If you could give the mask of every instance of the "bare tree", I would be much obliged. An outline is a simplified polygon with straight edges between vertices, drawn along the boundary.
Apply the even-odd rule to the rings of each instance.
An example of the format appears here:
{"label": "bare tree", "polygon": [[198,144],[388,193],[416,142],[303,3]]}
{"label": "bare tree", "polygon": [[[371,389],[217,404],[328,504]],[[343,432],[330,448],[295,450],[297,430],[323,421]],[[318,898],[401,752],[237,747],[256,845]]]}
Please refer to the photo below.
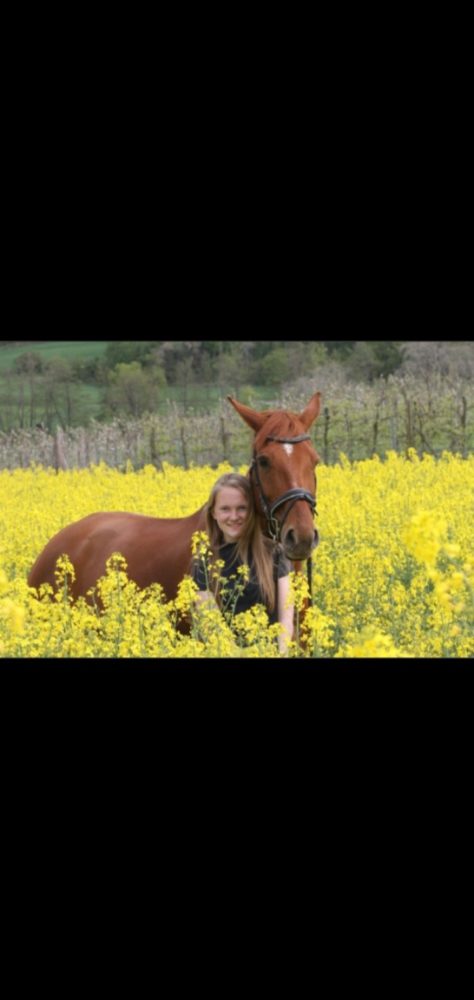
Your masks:
{"label": "bare tree", "polygon": [[474,377],[474,341],[463,342],[443,341],[414,341],[404,344],[404,360],[400,369],[400,374],[412,374],[424,378],[428,383],[434,375],[452,376],[464,379]]}

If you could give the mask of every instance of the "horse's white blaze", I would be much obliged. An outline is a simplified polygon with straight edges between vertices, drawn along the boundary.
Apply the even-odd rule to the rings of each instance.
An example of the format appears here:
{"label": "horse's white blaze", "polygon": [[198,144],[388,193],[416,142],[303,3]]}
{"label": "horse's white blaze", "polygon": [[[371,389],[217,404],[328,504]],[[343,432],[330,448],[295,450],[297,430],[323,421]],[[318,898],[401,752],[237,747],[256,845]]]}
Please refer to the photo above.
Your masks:
{"label": "horse's white blaze", "polygon": [[283,447],[285,451],[289,456],[292,454],[293,450],[293,445],[288,443],[284,443],[283,446]]}

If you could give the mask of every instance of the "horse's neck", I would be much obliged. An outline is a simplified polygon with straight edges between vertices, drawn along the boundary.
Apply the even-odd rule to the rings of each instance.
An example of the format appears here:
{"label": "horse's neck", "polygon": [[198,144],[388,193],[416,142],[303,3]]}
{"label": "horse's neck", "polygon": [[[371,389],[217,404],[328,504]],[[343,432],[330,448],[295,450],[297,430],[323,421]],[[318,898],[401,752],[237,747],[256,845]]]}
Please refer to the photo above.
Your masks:
{"label": "horse's neck", "polygon": [[188,516],[187,520],[193,526],[192,530],[195,531],[203,530],[206,525],[205,508],[205,504],[202,507],[192,514]]}

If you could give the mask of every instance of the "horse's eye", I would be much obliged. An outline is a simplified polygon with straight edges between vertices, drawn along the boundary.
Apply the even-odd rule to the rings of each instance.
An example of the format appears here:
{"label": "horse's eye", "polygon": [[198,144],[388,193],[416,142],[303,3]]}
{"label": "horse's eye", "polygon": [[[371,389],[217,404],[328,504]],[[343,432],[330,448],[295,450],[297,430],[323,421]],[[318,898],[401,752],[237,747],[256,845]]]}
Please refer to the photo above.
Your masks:
{"label": "horse's eye", "polygon": [[265,456],[262,456],[258,457],[258,462],[259,466],[263,469],[267,469],[271,466],[270,465],[269,459]]}

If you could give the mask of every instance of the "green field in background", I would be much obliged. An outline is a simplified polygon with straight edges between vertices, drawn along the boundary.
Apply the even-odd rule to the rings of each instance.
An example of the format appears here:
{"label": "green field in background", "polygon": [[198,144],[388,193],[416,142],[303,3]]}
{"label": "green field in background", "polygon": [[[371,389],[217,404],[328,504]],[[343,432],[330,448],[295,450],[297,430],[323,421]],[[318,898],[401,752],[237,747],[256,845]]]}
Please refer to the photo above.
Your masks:
{"label": "green field in background", "polygon": [[[43,360],[48,361],[54,358],[61,358],[69,361],[94,359],[103,355],[110,341],[89,341],[65,341],[25,342],[14,346],[0,347],[0,372],[6,372],[17,358],[27,352],[36,352]],[[148,341],[135,341],[139,343],[148,343]]]}
{"label": "green field in background", "polygon": [[[0,347],[0,400],[2,407],[1,428],[5,430],[18,424],[19,399],[25,376],[14,373],[11,368],[16,358],[27,352],[36,352],[45,362],[57,357],[69,361],[94,359],[103,356],[110,341],[56,341],[30,342],[24,341],[12,346]],[[273,405],[279,391],[275,386],[252,386],[248,384],[236,386],[232,384],[220,385],[215,382],[211,384],[170,385],[157,389],[154,411],[165,416],[174,403],[181,412],[201,414],[215,410],[219,403],[228,394],[235,396],[241,401],[257,408],[265,408]],[[103,406],[105,387],[92,383],[76,382],[74,388],[75,404],[74,408],[73,425],[86,425],[91,418],[99,419]],[[39,400],[40,392],[36,398],[35,421],[43,419],[44,415]],[[142,344],[150,341],[136,341]],[[25,409],[28,414],[28,402]]]}

